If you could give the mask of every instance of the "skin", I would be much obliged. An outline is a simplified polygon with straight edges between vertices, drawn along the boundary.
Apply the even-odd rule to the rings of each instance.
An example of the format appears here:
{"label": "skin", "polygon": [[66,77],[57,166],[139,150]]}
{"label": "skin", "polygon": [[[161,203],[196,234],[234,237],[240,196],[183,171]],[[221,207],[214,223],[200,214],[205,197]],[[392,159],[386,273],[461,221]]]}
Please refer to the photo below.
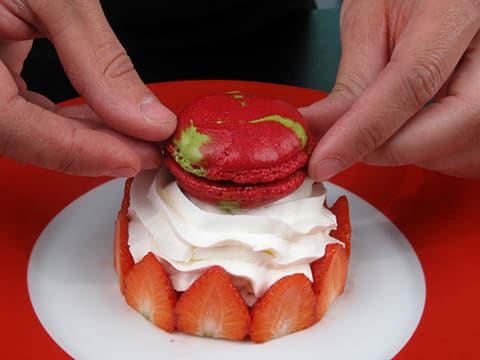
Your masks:
{"label": "skin", "polygon": [[[327,98],[301,110],[320,140],[312,155],[309,167],[310,176],[319,181],[325,180],[358,161],[383,166],[397,166],[410,164],[452,175],[466,177],[480,177],[480,1],[470,0],[441,1],[437,0],[344,0],[341,13],[341,32],[342,54],[335,86]],[[432,99],[434,104],[424,107]]]}
{"label": "skin", "polygon": [[[161,158],[158,150],[151,142],[164,140],[173,132],[176,125],[176,116],[158,101],[140,79],[129,58],[108,24],[98,0],[0,0],[0,156],[13,158],[19,161],[74,174],[91,175],[133,176],[142,168],[158,167]],[[28,91],[27,86],[20,76],[24,60],[30,51],[33,38],[47,37],[54,45],[67,75],[75,88],[85,99],[86,105],[59,108],[48,99],[39,94]]]}

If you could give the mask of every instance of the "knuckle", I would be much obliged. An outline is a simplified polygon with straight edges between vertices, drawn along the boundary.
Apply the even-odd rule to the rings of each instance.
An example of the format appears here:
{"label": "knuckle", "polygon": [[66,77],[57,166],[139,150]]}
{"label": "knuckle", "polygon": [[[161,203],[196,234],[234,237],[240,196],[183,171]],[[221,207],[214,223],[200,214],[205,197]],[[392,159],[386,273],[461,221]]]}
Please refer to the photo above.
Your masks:
{"label": "knuckle", "polygon": [[339,73],[331,93],[342,97],[348,100],[358,98],[362,94],[369,84],[371,82],[360,72],[346,71],[349,69],[344,69],[343,71],[339,71]]}
{"label": "knuckle", "polygon": [[134,71],[134,67],[132,62],[130,58],[127,54],[123,48],[119,50],[115,51],[110,56],[104,67],[103,76],[109,79],[113,79]]}
{"label": "knuckle", "polygon": [[428,55],[420,59],[412,65],[410,70],[407,76],[403,78],[403,91],[404,101],[409,108],[420,108],[433,98],[442,85],[444,77],[444,67],[439,57],[432,55]]}
{"label": "knuckle", "polygon": [[60,146],[62,150],[58,157],[55,157],[56,163],[51,165],[51,167],[65,173],[73,173],[72,170],[74,167],[76,155],[75,147],[76,139],[76,130],[73,126],[70,131],[63,139],[63,144]]}
{"label": "knuckle", "polygon": [[356,134],[354,135],[356,140],[354,145],[357,154],[361,154],[365,155],[369,154],[381,146],[384,140],[385,131],[381,125],[382,124],[374,124],[376,125],[362,126],[357,126],[355,130]]}
{"label": "knuckle", "polygon": [[364,83],[356,76],[348,76],[348,80],[340,78],[336,80],[336,82],[332,90],[332,94],[339,95],[347,99],[357,98],[365,89]]}

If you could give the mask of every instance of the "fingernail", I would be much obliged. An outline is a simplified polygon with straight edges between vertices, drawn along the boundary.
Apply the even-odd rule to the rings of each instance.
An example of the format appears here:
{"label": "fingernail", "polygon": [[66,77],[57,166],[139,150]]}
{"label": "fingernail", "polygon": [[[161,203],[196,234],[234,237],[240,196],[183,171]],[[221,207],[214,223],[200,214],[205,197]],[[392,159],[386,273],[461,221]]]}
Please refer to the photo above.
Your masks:
{"label": "fingernail", "polygon": [[136,175],[137,173],[136,169],[130,168],[116,168],[112,169],[109,169],[105,171],[103,175],[113,177],[132,177]]}
{"label": "fingernail", "polygon": [[151,95],[147,95],[140,104],[140,111],[144,119],[147,124],[155,125],[159,125],[170,124],[174,121],[175,115],[167,108],[161,104],[159,100],[155,97]]}
{"label": "fingernail", "polygon": [[312,171],[312,177],[314,181],[320,182],[325,181],[329,179],[344,169],[345,165],[344,162],[338,159],[326,159],[318,161],[314,165]]}

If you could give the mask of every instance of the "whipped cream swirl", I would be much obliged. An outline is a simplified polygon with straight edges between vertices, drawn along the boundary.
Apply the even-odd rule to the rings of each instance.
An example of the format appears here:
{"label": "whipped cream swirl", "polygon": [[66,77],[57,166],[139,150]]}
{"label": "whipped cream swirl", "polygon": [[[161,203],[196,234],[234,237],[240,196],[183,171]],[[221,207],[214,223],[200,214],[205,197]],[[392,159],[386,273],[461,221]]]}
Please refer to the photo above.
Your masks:
{"label": "whipped cream swirl", "polygon": [[309,178],[293,193],[273,203],[255,209],[243,209],[233,212],[228,212],[187,196],[166,169],[151,171],[144,171],[134,179],[131,191],[129,234],[129,247],[135,262],[139,261],[149,252],[153,252],[160,260],[171,277],[174,288],[178,291],[184,291],[210,266],[219,265],[232,275],[234,283],[249,306],[275,282],[284,276],[296,273],[303,273],[312,281],[310,263],[324,255],[326,245],[333,243],[342,243],[329,235],[330,231],[336,228],[336,218],[325,206],[325,190],[321,184],[315,184]]}

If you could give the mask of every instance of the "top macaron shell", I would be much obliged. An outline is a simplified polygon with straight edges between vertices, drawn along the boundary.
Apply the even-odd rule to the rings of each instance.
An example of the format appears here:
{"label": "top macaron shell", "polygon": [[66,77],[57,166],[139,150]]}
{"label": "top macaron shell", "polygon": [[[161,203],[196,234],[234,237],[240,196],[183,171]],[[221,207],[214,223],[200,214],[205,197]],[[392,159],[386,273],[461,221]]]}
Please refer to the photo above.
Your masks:
{"label": "top macaron shell", "polygon": [[187,172],[212,180],[225,180],[237,183],[249,183],[270,182],[284,177],[302,167],[307,163],[312,140],[304,119],[297,109],[289,104],[279,100],[245,95],[234,91],[226,94],[217,94],[201,98],[189,105],[179,116],[177,129],[167,148],[173,158]]}

